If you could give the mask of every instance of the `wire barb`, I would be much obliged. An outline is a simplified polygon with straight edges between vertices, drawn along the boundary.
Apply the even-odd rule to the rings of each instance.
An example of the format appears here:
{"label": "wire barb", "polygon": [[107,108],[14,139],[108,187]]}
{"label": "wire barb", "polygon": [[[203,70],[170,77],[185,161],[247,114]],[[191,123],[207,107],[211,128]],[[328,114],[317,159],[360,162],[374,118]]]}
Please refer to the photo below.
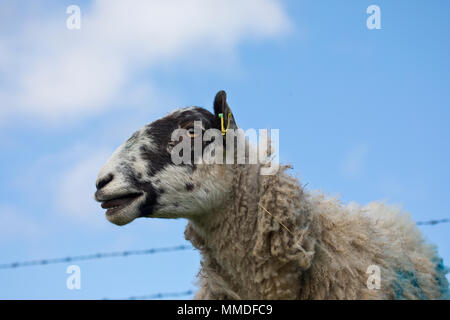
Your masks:
{"label": "wire barb", "polygon": [[102,300],[143,300],[158,299],[167,298],[180,297],[192,295],[194,291],[190,289],[185,291],[181,292],[157,293],[137,296],[131,296],[126,298],[118,299],[105,298]]}
{"label": "wire barb", "polygon": [[[126,257],[134,255],[146,255],[174,251],[193,249],[193,247],[188,245],[178,245],[180,246],[144,249],[145,250],[132,250],[117,252],[113,252],[99,253],[75,256],[70,256],[61,258],[45,259],[0,264],[0,269],[10,269],[22,267],[42,265],[47,265],[59,263],[65,263],[79,261],[118,257]],[[417,225],[428,225],[433,226],[444,223],[449,223],[450,219],[446,218],[447,219],[442,219],[417,222]],[[293,234],[291,230],[285,226],[282,222],[275,217],[265,208],[260,203],[259,205],[264,211],[270,215],[291,234]]]}
{"label": "wire barb", "polygon": [[427,221],[417,222],[417,225],[434,225],[442,223],[446,223],[450,222],[450,219],[442,219],[438,220],[433,220]]}
{"label": "wire barb", "polygon": [[101,259],[105,258],[120,257],[126,257],[134,255],[146,255],[160,253],[165,252],[185,250],[192,249],[192,246],[186,245],[181,245],[172,247],[153,248],[141,250],[132,250],[117,252],[111,252],[90,254],[84,255],[64,257],[62,258],[44,259],[10,263],[0,264],[0,269],[9,269],[21,267],[42,265],[46,265],[60,263],[64,263],[78,261]]}

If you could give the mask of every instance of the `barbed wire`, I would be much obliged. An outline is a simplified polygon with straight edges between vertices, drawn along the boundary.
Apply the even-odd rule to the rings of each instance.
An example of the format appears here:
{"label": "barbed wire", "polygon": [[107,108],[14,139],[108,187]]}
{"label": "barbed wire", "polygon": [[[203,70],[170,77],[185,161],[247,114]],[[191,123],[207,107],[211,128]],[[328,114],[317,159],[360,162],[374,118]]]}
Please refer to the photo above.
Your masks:
{"label": "barbed wire", "polygon": [[434,225],[442,223],[446,223],[450,222],[450,219],[442,219],[438,220],[433,220],[427,221],[417,222],[417,225]]}
{"label": "barbed wire", "polygon": [[155,248],[140,250],[131,250],[116,252],[111,252],[91,254],[75,256],[70,256],[61,258],[45,259],[17,262],[2,264],[0,264],[0,269],[9,269],[29,266],[46,265],[60,263],[66,263],[78,261],[99,259],[117,257],[126,257],[134,255],[146,255],[174,251],[193,249],[193,247],[188,245],[178,245],[180,246],[169,247]]}
{"label": "barbed wire", "polygon": [[102,299],[104,300],[143,300],[156,299],[169,298],[186,296],[194,294],[194,291],[191,289],[181,292],[158,293],[150,294],[148,295],[132,296],[125,298],[117,299],[107,298]]}
{"label": "barbed wire", "polygon": [[[100,253],[83,255],[75,256],[69,256],[61,258],[43,259],[27,261],[15,262],[10,263],[0,264],[0,269],[8,269],[31,266],[44,265],[54,264],[59,263],[66,263],[78,261],[99,259],[117,257],[126,257],[134,255],[147,255],[165,252],[193,249],[193,247],[188,245],[181,245],[172,247],[153,248],[141,250],[132,250],[113,252]],[[450,219],[441,219],[437,220],[422,221],[418,222],[417,221],[417,225],[427,225],[434,226],[438,224],[445,223],[449,223]]]}

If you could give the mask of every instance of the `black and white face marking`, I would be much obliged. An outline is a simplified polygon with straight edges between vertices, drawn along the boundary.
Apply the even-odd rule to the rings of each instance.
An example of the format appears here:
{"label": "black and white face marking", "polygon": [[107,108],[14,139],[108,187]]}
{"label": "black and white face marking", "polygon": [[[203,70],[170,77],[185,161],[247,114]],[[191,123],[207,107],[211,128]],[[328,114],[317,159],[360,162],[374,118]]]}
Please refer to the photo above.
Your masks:
{"label": "black and white face marking", "polygon": [[[132,135],[128,140],[117,149],[101,170],[96,181],[97,191],[94,198],[102,203],[102,207],[107,209],[106,216],[109,221],[118,225],[124,225],[139,217],[154,217],[167,218],[190,217],[202,214],[214,208],[224,196],[228,188],[226,181],[222,176],[221,170],[209,165],[182,164],[174,165],[171,159],[170,151],[173,146],[171,139],[172,132],[176,129],[181,128],[188,130],[194,127],[194,121],[201,121],[203,129],[220,128],[220,121],[218,117],[205,109],[197,107],[190,107],[173,111],[166,116],[146,126]],[[225,102],[225,92],[219,92],[216,98],[222,105],[228,107]],[[215,101],[215,113],[227,111],[216,107]]]}

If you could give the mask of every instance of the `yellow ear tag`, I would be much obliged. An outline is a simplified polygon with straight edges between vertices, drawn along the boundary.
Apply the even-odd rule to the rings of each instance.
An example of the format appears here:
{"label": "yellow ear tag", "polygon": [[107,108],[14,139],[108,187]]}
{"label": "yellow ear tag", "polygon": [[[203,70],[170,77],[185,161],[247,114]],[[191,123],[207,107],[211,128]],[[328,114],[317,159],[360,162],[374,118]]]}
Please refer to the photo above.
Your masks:
{"label": "yellow ear tag", "polygon": [[227,126],[226,130],[224,127],[224,122],[223,115],[224,114],[220,113],[218,115],[221,120],[221,129],[222,135],[225,135],[228,129],[229,129],[230,121],[231,115],[232,117],[231,113],[228,113],[228,117]]}

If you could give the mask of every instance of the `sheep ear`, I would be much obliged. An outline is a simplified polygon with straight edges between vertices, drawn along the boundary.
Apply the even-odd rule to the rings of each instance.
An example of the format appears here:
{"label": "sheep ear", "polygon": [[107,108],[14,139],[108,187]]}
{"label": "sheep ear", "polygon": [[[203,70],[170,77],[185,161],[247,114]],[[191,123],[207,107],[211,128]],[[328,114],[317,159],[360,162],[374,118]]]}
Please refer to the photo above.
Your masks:
{"label": "sheep ear", "polygon": [[[226,98],[226,92],[222,90],[217,93],[215,97],[214,104],[214,112],[216,117],[219,117],[219,114],[222,114],[224,119],[224,125],[226,129],[228,122],[229,120],[229,129],[237,129],[237,126],[235,121],[234,116],[230,108],[227,103]],[[218,119],[219,127],[221,130],[220,119]],[[230,119],[227,118],[230,116]]]}

